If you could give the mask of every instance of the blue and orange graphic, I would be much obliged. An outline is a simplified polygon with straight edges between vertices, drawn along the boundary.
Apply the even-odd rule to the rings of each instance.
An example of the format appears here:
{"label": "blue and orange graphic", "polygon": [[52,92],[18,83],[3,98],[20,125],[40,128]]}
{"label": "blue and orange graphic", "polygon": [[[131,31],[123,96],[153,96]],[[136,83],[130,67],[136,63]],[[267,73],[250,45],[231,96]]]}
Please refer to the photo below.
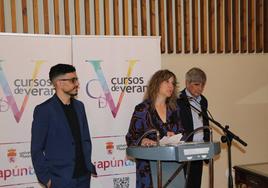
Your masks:
{"label": "blue and orange graphic", "polygon": [[[29,93],[25,95],[23,102],[21,106],[20,110],[19,110],[14,97],[12,93],[3,69],[2,64],[3,60],[0,60],[0,85],[1,85],[5,96],[8,104],[12,110],[14,117],[17,123],[19,122],[25,109],[27,103],[29,98]],[[41,65],[45,62],[43,61],[36,61],[35,63],[35,67],[32,75],[32,79],[36,79],[37,76],[40,71]],[[31,83],[29,90],[30,92],[33,87]]]}

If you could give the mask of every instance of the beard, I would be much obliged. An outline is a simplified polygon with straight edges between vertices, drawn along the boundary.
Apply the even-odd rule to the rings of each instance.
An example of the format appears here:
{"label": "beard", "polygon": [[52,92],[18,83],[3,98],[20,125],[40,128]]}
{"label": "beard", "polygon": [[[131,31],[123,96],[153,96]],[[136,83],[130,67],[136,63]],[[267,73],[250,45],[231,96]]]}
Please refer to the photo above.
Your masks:
{"label": "beard", "polygon": [[70,97],[74,97],[78,95],[78,87],[75,87],[71,89],[71,90],[63,92],[66,94],[70,96]]}
{"label": "beard", "polygon": [[70,97],[72,97],[72,98],[77,96],[78,94],[78,92],[74,93],[70,93],[70,95],[69,93]]}

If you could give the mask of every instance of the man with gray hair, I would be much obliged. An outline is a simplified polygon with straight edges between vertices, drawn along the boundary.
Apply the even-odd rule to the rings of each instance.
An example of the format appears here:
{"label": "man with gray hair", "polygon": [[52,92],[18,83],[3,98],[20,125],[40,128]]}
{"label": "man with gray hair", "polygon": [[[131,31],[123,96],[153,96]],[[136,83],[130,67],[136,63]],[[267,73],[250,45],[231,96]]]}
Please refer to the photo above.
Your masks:
{"label": "man with gray hair", "polygon": [[[200,110],[203,114],[207,115],[208,104],[207,100],[202,94],[207,80],[205,72],[199,68],[195,67],[189,70],[186,74],[185,79],[186,89],[182,90],[178,99],[177,103],[180,109],[180,115],[183,127],[185,131],[186,137],[192,132],[196,129],[200,127],[209,125],[208,119],[202,117],[196,109]],[[190,166],[190,170],[188,175],[188,179],[187,188],[200,188],[201,186],[203,163],[202,159],[199,161],[192,161]],[[198,142],[209,141],[209,131],[205,130],[203,131],[199,131],[194,134],[188,138],[187,142]],[[184,168],[185,172],[186,174],[186,170]],[[190,106],[196,107],[194,108]]]}

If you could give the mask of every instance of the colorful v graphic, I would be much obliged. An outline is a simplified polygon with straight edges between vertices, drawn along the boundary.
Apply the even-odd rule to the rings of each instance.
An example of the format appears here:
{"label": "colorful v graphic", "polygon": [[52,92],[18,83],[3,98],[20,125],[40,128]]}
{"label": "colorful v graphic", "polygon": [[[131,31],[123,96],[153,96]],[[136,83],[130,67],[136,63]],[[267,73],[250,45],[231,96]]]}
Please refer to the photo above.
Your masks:
{"label": "colorful v graphic", "polygon": [[[99,60],[86,60],[86,62],[90,63],[93,67],[96,73],[99,80],[108,104],[112,113],[113,117],[115,118],[117,114],[121,103],[125,93],[123,90],[121,93],[117,104],[116,107],[110,91],[107,83],[105,78],[101,67],[100,64],[103,61]],[[135,64],[139,61],[136,60],[129,60],[128,62],[129,64],[127,73],[127,77],[130,77]],[[126,81],[123,86],[127,86],[128,84],[127,78]]]}
{"label": "colorful v graphic", "polygon": [[[1,84],[5,97],[6,95],[6,99],[8,102],[8,104],[11,108],[14,116],[17,123],[19,122],[21,118],[27,103],[29,98],[29,93],[25,95],[23,102],[19,111],[14,97],[12,93],[5,75],[1,63],[4,61],[0,60],[0,86]],[[33,81],[36,78],[40,70],[41,65],[45,62],[43,61],[37,61],[35,63],[35,67],[32,76]],[[29,89],[30,92],[33,86],[31,85]]]}

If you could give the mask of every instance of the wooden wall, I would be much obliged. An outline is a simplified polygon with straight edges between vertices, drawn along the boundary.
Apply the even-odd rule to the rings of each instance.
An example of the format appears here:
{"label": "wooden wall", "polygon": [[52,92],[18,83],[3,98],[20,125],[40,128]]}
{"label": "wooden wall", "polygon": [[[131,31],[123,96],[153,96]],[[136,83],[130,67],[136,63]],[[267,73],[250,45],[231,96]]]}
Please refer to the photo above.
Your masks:
{"label": "wooden wall", "polygon": [[224,53],[268,53],[268,0],[0,0],[0,32],[48,34],[78,35],[82,34],[89,35],[117,35],[150,36],[161,36],[161,53],[191,54]]}

